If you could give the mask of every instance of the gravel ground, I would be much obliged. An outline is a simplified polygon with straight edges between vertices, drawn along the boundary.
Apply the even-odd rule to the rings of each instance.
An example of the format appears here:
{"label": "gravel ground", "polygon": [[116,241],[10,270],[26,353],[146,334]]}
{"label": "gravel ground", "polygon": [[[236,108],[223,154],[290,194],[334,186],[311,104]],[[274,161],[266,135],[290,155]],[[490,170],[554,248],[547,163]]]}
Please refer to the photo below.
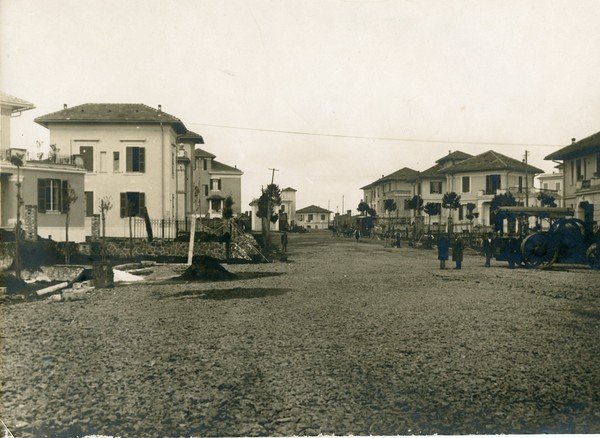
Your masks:
{"label": "gravel ground", "polygon": [[75,436],[94,433],[118,436],[380,435],[401,434],[600,433],[600,330],[600,273],[572,265],[551,271],[508,270],[504,263],[485,270],[482,257],[466,254],[463,271],[439,271],[434,251],[386,248],[380,241],[358,242],[321,233],[290,235],[289,263],[228,266],[230,271],[242,274],[242,280],[206,283],[145,283],[92,291],[85,301],[50,303],[39,301],[0,305],[2,418],[16,436]]}

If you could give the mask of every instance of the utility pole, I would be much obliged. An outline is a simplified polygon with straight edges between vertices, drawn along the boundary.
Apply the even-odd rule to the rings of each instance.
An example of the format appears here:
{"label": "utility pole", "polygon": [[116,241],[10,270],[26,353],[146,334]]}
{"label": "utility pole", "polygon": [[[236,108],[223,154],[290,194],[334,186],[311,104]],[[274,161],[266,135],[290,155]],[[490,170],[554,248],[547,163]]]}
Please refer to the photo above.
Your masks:
{"label": "utility pole", "polygon": [[343,215],[345,211],[344,208],[344,195],[342,195],[342,213]]}
{"label": "utility pole", "polygon": [[268,169],[272,171],[272,175],[271,184],[275,183],[274,182],[274,177],[275,171],[279,171],[279,170],[274,168],[270,168]]}
{"label": "utility pole", "polygon": [[525,170],[526,179],[525,184],[525,206],[528,207],[529,205],[529,195],[528,174],[528,159],[529,151],[525,150],[524,158],[523,161],[526,165]]}

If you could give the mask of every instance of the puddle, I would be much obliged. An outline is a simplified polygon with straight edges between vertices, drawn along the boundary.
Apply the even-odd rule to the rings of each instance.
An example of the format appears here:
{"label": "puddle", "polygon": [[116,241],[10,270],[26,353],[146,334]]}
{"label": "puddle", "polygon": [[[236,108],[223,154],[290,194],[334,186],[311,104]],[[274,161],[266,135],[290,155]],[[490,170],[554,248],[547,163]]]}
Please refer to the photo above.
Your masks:
{"label": "puddle", "polygon": [[213,290],[199,290],[183,291],[162,298],[167,298],[171,297],[179,299],[193,299],[216,300],[247,299],[260,298],[283,295],[291,289],[285,288],[237,288]]}

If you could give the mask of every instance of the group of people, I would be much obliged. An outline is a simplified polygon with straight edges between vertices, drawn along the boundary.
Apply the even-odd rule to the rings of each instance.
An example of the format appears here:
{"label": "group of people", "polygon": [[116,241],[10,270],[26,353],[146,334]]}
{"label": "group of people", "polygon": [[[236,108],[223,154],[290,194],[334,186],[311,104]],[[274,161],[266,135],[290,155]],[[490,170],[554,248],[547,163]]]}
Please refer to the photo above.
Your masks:
{"label": "group of people", "polygon": [[[450,242],[449,238],[445,235],[441,235],[438,240],[437,244],[438,250],[438,259],[440,262],[440,269],[446,269],[446,262],[449,258]],[[464,247],[464,242],[458,235],[452,242],[452,259],[455,263],[455,269],[461,270],[462,266]]]}

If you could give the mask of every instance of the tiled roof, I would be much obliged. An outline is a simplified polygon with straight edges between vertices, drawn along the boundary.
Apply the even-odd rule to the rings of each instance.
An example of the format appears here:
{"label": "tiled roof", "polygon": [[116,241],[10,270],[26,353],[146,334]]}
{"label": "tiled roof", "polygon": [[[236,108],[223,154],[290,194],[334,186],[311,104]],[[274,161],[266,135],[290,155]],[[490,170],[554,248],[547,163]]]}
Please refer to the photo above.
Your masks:
{"label": "tiled roof", "polygon": [[188,130],[185,133],[181,134],[180,133],[177,137],[178,140],[195,140],[194,144],[204,144],[203,137],[200,135],[192,131]]}
{"label": "tiled roof", "polygon": [[599,132],[592,135],[556,151],[545,157],[546,160],[562,160],[597,152],[600,152],[600,132]]}
{"label": "tiled roof", "polygon": [[359,189],[364,190],[385,182],[398,180],[403,181],[409,181],[415,178],[419,175],[418,171],[412,169],[405,167],[385,176]]}
{"label": "tiled roof", "polygon": [[230,173],[243,174],[243,172],[235,167],[232,167],[228,165],[224,164],[213,159],[212,162],[212,172],[225,172]]}
{"label": "tiled roof", "polygon": [[451,160],[458,161],[462,161],[469,158],[473,157],[472,155],[456,150],[458,151],[451,152],[447,155],[437,160],[436,163],[437,163],[441,164]]}
{"label": "tiled roof", "polygon": [[33,121],[48,128],[48,123],[75,123],[79,122],[108,123],[165,123],[172,124],[178,134],[184,134],[188,132],[181,120],[161,110],[153,108],[144,104],[125,104],[103,103],[87,103],[40,116]]}
{"label": "tiled roof", "polygon": [[332,213],[332,212],[326,209],[314,205],[310,205],[310,206],[302,208],[303,209],[296,210],[296,213]]}
{"label": "tiled roof", "polygon": [[508,170],[535,173],[543,173],[543,170],[491,150],[465,160],[453,166],[440,170],[443,173],[473,172],[479,171],[502,170]]}
{"label": "tiled roof", "polygon": [[34,104],[6,93],[0,91],[0,103],[5,106],[10,106],[14,108],[14,110],[19,111],[31,109],[35,108]]}
{"label": "tiled roof", "polygon": [[208,158],[213,158],[213,160],[216,156],[213,154],[202,149],[198,148],[197,147],[194,151],[194,153],[195,157]]}

